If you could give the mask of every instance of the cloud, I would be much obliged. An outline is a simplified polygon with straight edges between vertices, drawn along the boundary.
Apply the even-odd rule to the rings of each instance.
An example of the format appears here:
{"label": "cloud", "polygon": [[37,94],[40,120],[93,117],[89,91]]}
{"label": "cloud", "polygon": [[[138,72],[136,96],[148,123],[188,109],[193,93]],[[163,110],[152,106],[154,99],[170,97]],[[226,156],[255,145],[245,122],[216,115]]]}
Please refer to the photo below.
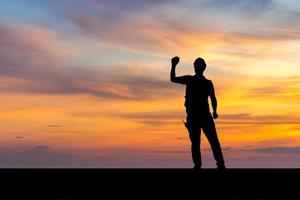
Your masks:
{"label": "cloud", "polygon": [[232,114],[224,114],[222,115],[222,119],[250,119],[248,118],[252,115],[249,113],[236,113]]}
{"label": "cloud", "polygon": [[236,125],[243,124],[262,124],[266,125],[271,124],[269,125],[284,124],[300,124],[300,119],[296,116],[291,116],[291,114],[285,115],[257,115],[249,113],[237,113],[233,114],[226,114],[220,115],[220,117],[218,123],[221,124],[238,124]]}
{"label": "cloud", "polygon": [[[67,151],[59,151],[51,148],[45,145],[36,145],[38,146],[27,147],[23,149],[17,148],[8,149],[0,148],[0,167],[11,168],[54,168],[67,167],[78,168],[87,167],[92,168],[106,167],[121,168],[128,167],[135,168],[144,167],[148,168],[155,167],[167,167],[171,168],[182,167],[192,167],[191,153],[189,149],[174,149],[165,150],[163,149],[157,150],[138,148],[103,148],[72,153],[68,153]],[[294,167],[299,165],[299,159],[294,159],[299,153],[300,149],[297,145],[293,147],[276,147],[240,149],[232,147],[224,147],[225,159],[228,167]],[[215,167],[210,147],[203,149],[203,161],[204,167]],[[244,154],[239,154],[242,150]]]}
{"label": "cloud", "polygon": [[[177,153],[172,153],[167,158],[158,154],[142,148],[120,148],[96,149],[92,154],[82,152],[70,153],[56,150],[44,145],[38,145],[31,148],[27,147],[22,150],[20,148],[8,149],[0,148],[0,167],[3,168],[81,168],[85,167],[92,168],[97,168],[101,167],[108,168],[122,168],[126,167],[137,168],[144,167],[148,168],[155,167],[187,167],[190,162],[190,158],[186,156],[177,158]],[[185,150],[181,152],[185,155]],[[174,151],[180,152],[178,149]],[[187,150],[186,153],[190,153]]]}
{"label": "cloud", "polygon": [[[0,50],[0,76],[9,80],[9,84],[1,84],[0,91],[7,93],[11,92],[20,93],[49,94],[60,95],[70,95],[85,94],[108,99],[135,100],[140,100],[155,99],[168,96],[178,90],[169,83],[168,77],[164,80],[160,79],[155,76],[149,76],[144,69],[144,74],[135,72],[134,69],[123,67],[122,70],[104,70],[108,66],[101,67],[97,70],[91,70],[65,67],[63,63],[59,58],[64,56],[47,44],[54,39],[50,37],[41,30],[37,30],[32,28],[25,28],[9,25],[4,23],[0,23],[0,31],[2,34],[0,41],[1,45]],[[33,34],[37,37],[32,37]]]}
{"label": "cloud", "polygon": [[222,124],[232,124],[241,125],[245,124],[246,125],[250,124],[255,125],[272,125],[289,124],[300,124],[300,121],[286,121],[282,122],[278,121],[266,121],[262,122],[258,121],[220,121],[217,123]]}
{"label": "cloud", "polygon": [[105,116],[105,117],[112,118],[110,117],[117,118],[121,118],[122,120],[133,121],[153,128],[156,127],[160,127],[172,124],[176,124],[178,123],[180,119],[185,119],[186,116],[185,116],[184,112],[161,110],[163,111],[142,112],[112,112],[114,111],[108,112],[75,112],[69,113],[73,116],[80,117],[93,118],[97,118]]}
{"label": "cloud", "polygon": [[[191,1],[179,2],[173,2],[167,6],[162,1],[147,3],[143,1],[139,4],[128,4],[124,7],[119,1],[106,5],[95,3],[97,9],[85,10],[79,10],[73,15],[72,22],[76,26],[85,34],[99,38],[100,40],[128,48],[162,55],[167,55],[174,53],[174,49],[181,54],[189,55],[194,51],[205,53],[208,49],[205,47],[213,45],[219,53],[223,45],[230,45],[231,52],[227,48],[223,48],[225,53],[246,57],[250,55],[254,57],[264,55],[266,52],[257,53],[260,46],[264,43],[275,43],[279,40],[289,40],[292,38],[298,39],[300,34],[294,31],[295,24],[288,27],[283,26],[284,23],[276,24],[273,15],[280,13],[278,20],[287,21],[285,22],[296,21],[294,15],[286,19],[279,6],[271,0],[264,0],[246,1],[248,0],[220,1],[203,0],[196,3]],[[104,5],[109,11],[103,8]],[[137,11],[132,11],[138,7]],[[155,5],[155,7],[147,5]],[[227,21],[230,23],[223,23]]]}
{"label": "cloud", "polygon": [[239,157],[231,156],[227,156],[226,162],[228,168],[296,168],[300,165],[299,159],[295,159],[295,155],[289,156],[285,156],[271,155],[265,154],[263,155],[243,155],[242,157],[238,156]]}
{"label": "cloud", "polygon": [[[100,112],[75,112],[71,113],[72,116],[92,118],[97,118],[105,116],[109,117],[120,118],[133,121],[149,126],[163,126],[173,124],[177,124],[181,120],[185,120],[186,114],[182,111],[173,111],[164,110],[157,112],[158,111],[148,112]],[[250,113],[235,113],[233,114],[224,114],[220,115],[216,123],[220,125],[219,129],[234,129],[238,128],[238,125],[269,125],[292,124],[300,124],[300,120],[298,117],[290,115],[258,115]],[[235,126],[228,126],[226,125],[237,125]]]}
{"label": "cloud", "polygon": [[190,151],[180,150],[155,150],[151,151],[151,153],[166,154],[186,154],[190,153]]}
{"label": "cloud", "polygon": [[223,147],[222,150],[225,151],[229,151],[233,150],[233,147]]}
{"label": "cloud", "polygon": [[225,0],[221,1],[207,0],[203,0],[201,3],[203,2],[206,6],[211,6],[215,8],[223,9],[225,10],[229,8],[241,9],[249,11],[249,10],[253,11],[254,10],[267,9],[265,8],[270,7],[273,5],[273,1],[271,0],[254,0],[250,1],[246,0]]}
{"label": "cloud", "polygon": [[270,154],[281,155],[285,154],[290,155],[298,155],[300,152],[300,147],[296,146],[295,147],[291,146],[293,147],[273,147],[259,148],[251,149],[251,150],[256,152]]}
{"label": "cloud", "polygon": [[174,111],[162,111],[158,112],[148,112],[130,113],[125,113],[117,115],[125,118],[134,119],[147,119],[152,120],[156,119],[163,120],[167,120],[172,119],[179,118],[183,116],[182,113]]}
{"label": "cloud", "polygon": [[237,37],[247,39],[255,39],[263,41],[273,40],[274,42],[282,40],[299,39],[299,32],[298,28],[295,29],[299,16],[293,9],[297,3],[293,5],[289,5],[282,1],[270,0],[255,0],[251,1],[243,0],[232,0],[234,1],[227,0],[221,1],[207,0],[203,0],[194,5],[194,10],[191,15],[196,15],[198,9],[205,13],[200,17],[204,18],[212,24],[205,24],[212,29],[220,31],[223,29],[227,30]]}
{"label": "cloud", "polygon": [[[241,98],[244,99],[250,99],[254,102],[256,102],[257,106],[264,106],[264,104],[282,104],[286,105],[287,103],[292,106],[292,104],[296,106],[296,102],[300,100],[299,90],[300,92],[299,83],[299,76],[284,76],[282,77],[263,77],[258,79],[254,82],[244,87],[246,91],[242,93]],[[298,73],[295,70],[294,73]],[[288,115],[286,118],[290,118]],[[286,70],[283,70],[283,74],[284,72]],[[251,80],[251,78],[248,79]]]}
{"label": "cloud", "polygon": [[[0,25],[0,30],[3,36],[0,40],[2,45],[0,55],[0,76],[23,80],[23,83],[6,84],[2,85],[0,89],[5,92],[10,92],[63,95],[69,95],[86,94],[107,99],[128,100],[156,99],[160,97],[166,97],[169,95],[176,96],[178,90],[168,82],[168,78],[164,79],[160,79],[154,76],[148,76],[144,74],[137,73],[133,70],[123,71],[123,74],[113,71],[108,72],[101,69],[112,67],[102,64],[99,66],[100,70],[80,70],[65,67],[62,60],[66,57],[66,50],[57,45],[60,41],[55,32],[48,30],[29,27],[11,25],[2,22]],[[180,20],[175,23],[169,17],[159,16],[159,20],[155,16],[149,17],[143,15],[136,20],[132,18],[132,13],[123,18],[116,17],[111,21],[102,18],[104,13],[99,13],[82,9],[84,13],[75,14],[72,22],[88,35],[88,33],[102,40],[127,46],[137,49],[151,50],[169,54],[168,50],[183,49],[193,52],[205,47],[215,45],[221,47],[232,39],[234,43],[245,40],[242,37],[236,38],[229,32],[213,31],[197,27],[198,26]],[[169,1],[156,1],[154,2],[141,2],[140,6],[145,5],[145,9],[149,7],[148,4],[163,5]],[[249,56],[255,49],[248,51],[246,49],[240,50],[238,47],[229,52],[237,55],[244,51]],[[113,9],[122,9],[122,2],[116,2],[105,5]],[[102,3],[93,2],[92,5],[97,3],[99,10],[105,12],[101,8]],[[216,48],[221,50],[227,48]]]}
{"label": "cloud", "polygon": [[266,120],[276,120],[280,121],[285,120],[295,120],[294,116],[287,115],[289,116],[283,115],[257,115],[249,113],[236,113],[234,114],[224,114],[222,115],[222,119],[227,120],[237,119],[242,120],[247,120],[252,121],[252,120],[256,121],[260,121],[262,122]]}
{"label": "cloud", "polygon": [[1,149],[0,154],[0,167],[15,167],[19,168],[30,167],[58,167],[77,166],[76,160],[79,159],[75,155],[68,153],[59,152],[53,151],[49,146],[40,145],[22,150],[12,149]]}
{"label": "cloud", "polygon": [[[189,55],[192,51],[203,52],[206,46],[219,43],[222,43],[224,37],[228,35],[225,31],[215,32],[194,26],[186,20],[180,18],[172,13],[168,15],[161,13],[157,10],[153,10],[145,13],[139,12],[138,13],[130,12],[125,14],[117,11],[121,8],[117,6],[112,8],[112,13],[116,13],[112,19],[108,19],[105,11],[82,13],[73,16],[73,23],[86,35],[97,38],[101,41],[104,41],[127,49],[149,53],[160,57],[176,53],[179,54]],[[174,18],[178,18],[175,23]]]}
{"label": "cloud", "polygon": [[274,86],[271,86],[259,87],[251,89],[250,94],[254,96],[263,96],[272,95],[272,96],[284,93],[285,91],[286,93],[286,88],[284,88],[276,86],[272,85]]}
{"label": "cloud", "polygon": [[174,121],[158,120],[148,120],[139,119],[135,120],[135,121],[142,124],[153,128],[154,127],[158,127],[162,128],[160,127],[164,126],[177,123],[178,122],[174,120]]}
{"label": "cloud", "polygon": [[33,147],[30,151],[34,153],[44,153],[49,151],[50,147],[41,145]]}
{"label": "cloud", "polygon": [[146,0],[128,0],[125,2],[121,0],[116,0],[112,1],[108,0],[89,0],[91,6],[102,6],[116,8],[114,9],[119,9],[119,11],[126,10],[146,9],[152,6],[161,5],[168,3],[175,3],[178,1],[174,0],[150,0],[152,1]]}
{"label": "cloud", "polygon": [[276,146],[285,145],[289,144],[290,146],[294,146],[293,145],[298,143],[298,137],[299,139],[298,135],[292,135],[288,136],[282,137],[281,136],[274,138],[266,139],[259,142],[263,143],[264,145],[267,144],[269,146]]}
{"label": "cloud", "polygon": [[51,124],[47,126],[51,128],[57,128],[62,126],[60,125],[55,124]]}
{"label": "cloud", "polygon": [[162,127],[163,126],[178,123],[179,118],[180,119],[185,119],[185,115],[183,112],[167,111],[162,111],[158,112],[149,112],[129,113],[124,113],[117,116],[122,118],[132,120],[145,125],[150,126]]}
{"label": "cloud", "polygon": [[68,55],[67,50],[56,44],[59,42],[55,40],[55,32],[48,29],[22,25],[18,24],[10,24],[7,22],[0,21],[0,31],[1,35],[0,42],[1,43],[0,50],[0,74],[3,76],[11,76],[17,78],[29,78],[32,80],[40,81],[47,77],[47,81],[54,76],[52,75],[58,76],[55,72],[56,70],[60,70],[61,65],[58,63]]}
{"label": "cloud", "polygon": [[297,126],[293,126],[286,129],[288,131],[300,131],[300,127],[298,124]]}
{"label": "cloud", "polygon": [[[170,54],[172,52],[171,48],[177,48],[177,51],[182,51],[177,47],[184,45],[184,40],[193,39],[189,36],[194,32],[194,36],[196,31],[190,32],[187,27],[185,28],[180,28],[183,30],[176,30],[175,27],[173,29],[168,25],[161,22],[145,18],[146,21],[134,21],[131,19],[126,20],[126,16],[117,19],[120,20],[111,21],[107,21],[96,15],[97,16],[78,16],[73,20],[74,24],[80,28],[84,33],[99,39],[99,40],[108,42],[128,49],[133,50],[141,51],[157,55],[158,56]],[[204,38],[206,34],[199,31],[197,35],[199,39]],[[190,43],[195,49],[195,44]],[[186,33],[187,31],[191,33],[188,35]]]}

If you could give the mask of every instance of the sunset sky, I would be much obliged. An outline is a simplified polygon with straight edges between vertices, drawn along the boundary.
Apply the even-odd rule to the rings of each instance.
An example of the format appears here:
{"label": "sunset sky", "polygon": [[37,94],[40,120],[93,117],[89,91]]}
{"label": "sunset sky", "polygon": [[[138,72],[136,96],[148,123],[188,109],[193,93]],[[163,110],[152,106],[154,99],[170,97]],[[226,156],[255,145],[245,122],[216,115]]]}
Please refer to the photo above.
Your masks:
{"label": "sunset sky", "polygon": [[[1,0],[0,10],[0,167],[90,167],[121,168],[125,167],[162,168],[192,167],[192,162],[188,134],[182,122],[185,118],[184,98],[185,86],[171,83],[169,79],[170,59],[174,56],[179,56],[181,60],[177,69],[177,75],[193,74],[193,61],[198,57],[203,57],[208,65],[205,76],[214,82],[218,103],[219,118],[215,121],[227,167],[235,168],[266,167],[300,167],[300,1],[293,0],[111,0]],[[202,135],[203,168],[214,168],[215,164],[207,139]]]}

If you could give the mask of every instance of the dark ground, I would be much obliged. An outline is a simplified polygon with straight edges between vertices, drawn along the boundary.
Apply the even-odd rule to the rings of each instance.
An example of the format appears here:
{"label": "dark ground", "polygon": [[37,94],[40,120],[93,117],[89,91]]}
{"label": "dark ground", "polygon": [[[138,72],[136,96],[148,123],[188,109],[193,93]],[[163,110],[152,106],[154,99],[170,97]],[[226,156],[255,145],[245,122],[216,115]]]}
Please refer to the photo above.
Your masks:
{"label": "dark ground", "polygon": [[2,194],[9,195],[10,199],[18,196],[18,199],[135,199],[184,199],[188,200],[195,199],[300,199],[300,188],[299,184],[300,176],[300,169],[228,169],[224,172],[220,172],[214,169],[205,169],[199,173],[195,173],[192,169],[0,169],[1,185]]}

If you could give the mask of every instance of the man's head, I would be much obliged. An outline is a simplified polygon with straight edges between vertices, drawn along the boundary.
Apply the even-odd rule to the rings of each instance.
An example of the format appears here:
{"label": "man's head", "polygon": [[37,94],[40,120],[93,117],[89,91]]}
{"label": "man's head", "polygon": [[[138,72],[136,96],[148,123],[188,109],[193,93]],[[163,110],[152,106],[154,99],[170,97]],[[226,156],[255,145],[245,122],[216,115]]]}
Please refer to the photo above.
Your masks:
{"label": "man's head", "polygon": [[203,59],[201,57],[197,58],[194,62],[194,69],[196,74],[203,74],[203,72],[204,72],[206,68],[206,64],[204,60],[205,59]]}

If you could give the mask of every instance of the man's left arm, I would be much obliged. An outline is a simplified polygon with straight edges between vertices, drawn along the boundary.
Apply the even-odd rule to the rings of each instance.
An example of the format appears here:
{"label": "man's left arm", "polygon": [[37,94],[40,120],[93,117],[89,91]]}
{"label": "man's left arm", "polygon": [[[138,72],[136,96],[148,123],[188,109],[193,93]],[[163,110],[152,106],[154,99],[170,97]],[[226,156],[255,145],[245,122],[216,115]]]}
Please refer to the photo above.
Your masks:
{"label": "man's left arm", "polygon": [[214,88],[213,84],[210,80],[210,97],[213,110],[213,118],[216,119],[218,118],[217,109],[217,101]]}

